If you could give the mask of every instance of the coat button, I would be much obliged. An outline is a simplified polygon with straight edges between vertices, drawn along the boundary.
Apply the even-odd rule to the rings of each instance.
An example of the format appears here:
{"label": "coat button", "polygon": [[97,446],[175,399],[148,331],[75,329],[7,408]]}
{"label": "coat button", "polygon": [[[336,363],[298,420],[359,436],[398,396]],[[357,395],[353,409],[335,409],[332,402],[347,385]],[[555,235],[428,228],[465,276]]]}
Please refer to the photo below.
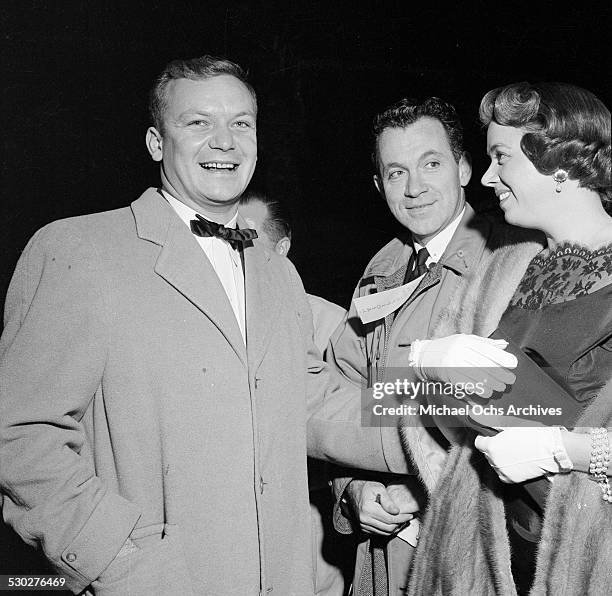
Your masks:
{"label": "coat button", "polygon": [[458,250],[456,254],[457,254],[458,257],[463,257],[464,255],[464,251],[462,250]]}
{"label": "coat button", "polygon": [[75,553],[69,552],[71,553],[67,553],[66,558],[67,561],[71,563],[75,562],[77,558],[77,556]]}

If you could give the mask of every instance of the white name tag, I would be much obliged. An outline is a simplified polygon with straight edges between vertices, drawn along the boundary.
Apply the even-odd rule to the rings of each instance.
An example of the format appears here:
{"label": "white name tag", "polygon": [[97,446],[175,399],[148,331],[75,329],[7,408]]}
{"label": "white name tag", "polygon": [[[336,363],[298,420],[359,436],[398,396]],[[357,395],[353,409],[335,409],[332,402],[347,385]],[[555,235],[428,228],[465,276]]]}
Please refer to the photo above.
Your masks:
{"label": "white name tag", "polygon": [[420,524],[419,519],[415,518],[410,521],[409,525],[397,533],[397,537],[403,540],[412,546],[416,548],[420,531]]}
{"label": "white name tag", "polygon": [[421,276],[402,286],[381,292],[357,298],[353,300],[359,317],[364,324],[381,319],[385,317],[401,307],[414,291],[421,281],[424,276]]}

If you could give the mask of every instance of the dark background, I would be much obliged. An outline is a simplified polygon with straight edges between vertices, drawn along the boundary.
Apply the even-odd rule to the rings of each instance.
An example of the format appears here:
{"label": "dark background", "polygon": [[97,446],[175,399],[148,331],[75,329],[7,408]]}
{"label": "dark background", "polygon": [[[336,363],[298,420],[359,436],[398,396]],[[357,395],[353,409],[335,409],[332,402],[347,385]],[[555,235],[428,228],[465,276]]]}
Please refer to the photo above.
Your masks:
{"label": "dark background", "polygon": [[[353,287],[369,258],[392,236],[397,227],[371,183],[369,126],[374,113],[403,96],[437,95],[454,103],[465,121],[467,146],[473,154],[474,174],[467,197],[478,210],[497,209],[491,193],[480,187],[479,179],[485,169],[484,138],[476,119],[480,97],[493,87],[520,80],[558,80],[577,84],[593,91],[610,107],[609,2],[586,3],[465,1],[449,7],[441,3],[401,1],[337,1],[307,2],[266,0],[258,2],[58,1],[15,0],[4,5],[0,15],[2,50],[1,208],[3,229],[0,268],[0,304],[21,250],[35,230],[54,219],[125,206],[158,181],[158,173],[145,148],[144,136],[147,125],[146,96],[152,80],[170,59],[211,53],[228,57],[248,68],[259,96],[259,161],[252,185],[285,202],[293,218],[294,238],[291,256],[301,274],[307,290],[347,306]],[[32,569],[32,562],[6,529],[0,531],[0,574]]]}

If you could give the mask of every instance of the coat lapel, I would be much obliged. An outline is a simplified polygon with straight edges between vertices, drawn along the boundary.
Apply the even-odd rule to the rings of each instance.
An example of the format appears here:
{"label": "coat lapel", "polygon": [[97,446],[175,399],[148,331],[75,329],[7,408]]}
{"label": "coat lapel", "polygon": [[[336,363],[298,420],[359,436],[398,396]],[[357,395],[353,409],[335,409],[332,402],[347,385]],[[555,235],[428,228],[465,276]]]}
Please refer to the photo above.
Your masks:
{"label": "coat lapel", "polygon": [[132,206],[139,237],[157,244],[162,247],[154,267],[155,272],[204,313],[225,337],[246,367],[246,350],[240,330],[232,309],[219,279],[212,266],[193,236],[168,203],[153,189],[148,189]]}
{"label": "coat lapel", "polygon": [[[250,367],[254,369],[258,366],[264,355],[271,336],[279,308],[281,293],[280,280],[274,278],[271,263],[272,255],[260,247],[247,243],[244,250],[245,264],[245,282],[248,360]],[[239,220],[240,228],[244,225]]]}

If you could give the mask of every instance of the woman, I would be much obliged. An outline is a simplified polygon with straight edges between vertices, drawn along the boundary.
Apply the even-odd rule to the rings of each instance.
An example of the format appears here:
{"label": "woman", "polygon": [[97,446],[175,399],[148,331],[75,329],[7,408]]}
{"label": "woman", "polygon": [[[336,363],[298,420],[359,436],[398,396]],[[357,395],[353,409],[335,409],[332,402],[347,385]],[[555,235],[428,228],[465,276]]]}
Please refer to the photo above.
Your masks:
{"label": "woman", "polygon": [[[610,487],[610,431],[612,424],[612,219],[606,210],[612,209],[610,112],[591,92],[563,83],[519,83],[489,91],[480,104],[480,119],[487,128],[487,151],[492,161],[481,182],[494,190],[508,223],[540,230],[546,235],[547,247],[531,261],[517,289],[506,280],[516,278],[517,265],[510,256],[502,266],[485,263],[475,278],[469,280],[458,303],[472,306],[471,319],[479,321],[478,335],[488,335],[498,326],[496,336],[511,340],[549,369],[551,375],[565,386],[554,397],[561,407],[579,404],[579,414],[563,423],[572,431],[555,427],[508,428],[489,438],[467,430],[452,449],[430,501],[410,583],[410,594],[608,594],[612,580],[612,491]],[[448,338],[415,342],[410,359],[428,380],[439,376],[439,350],[449,344]],[[436,338],[462,331],[460,322],[453,328],[436,330]],[[461,336],[457,336],[459,349],[450,361],[461,363]],[[534,396],[525,393],[525,404]],[[521,378],[521,367],[514,371]]]}

